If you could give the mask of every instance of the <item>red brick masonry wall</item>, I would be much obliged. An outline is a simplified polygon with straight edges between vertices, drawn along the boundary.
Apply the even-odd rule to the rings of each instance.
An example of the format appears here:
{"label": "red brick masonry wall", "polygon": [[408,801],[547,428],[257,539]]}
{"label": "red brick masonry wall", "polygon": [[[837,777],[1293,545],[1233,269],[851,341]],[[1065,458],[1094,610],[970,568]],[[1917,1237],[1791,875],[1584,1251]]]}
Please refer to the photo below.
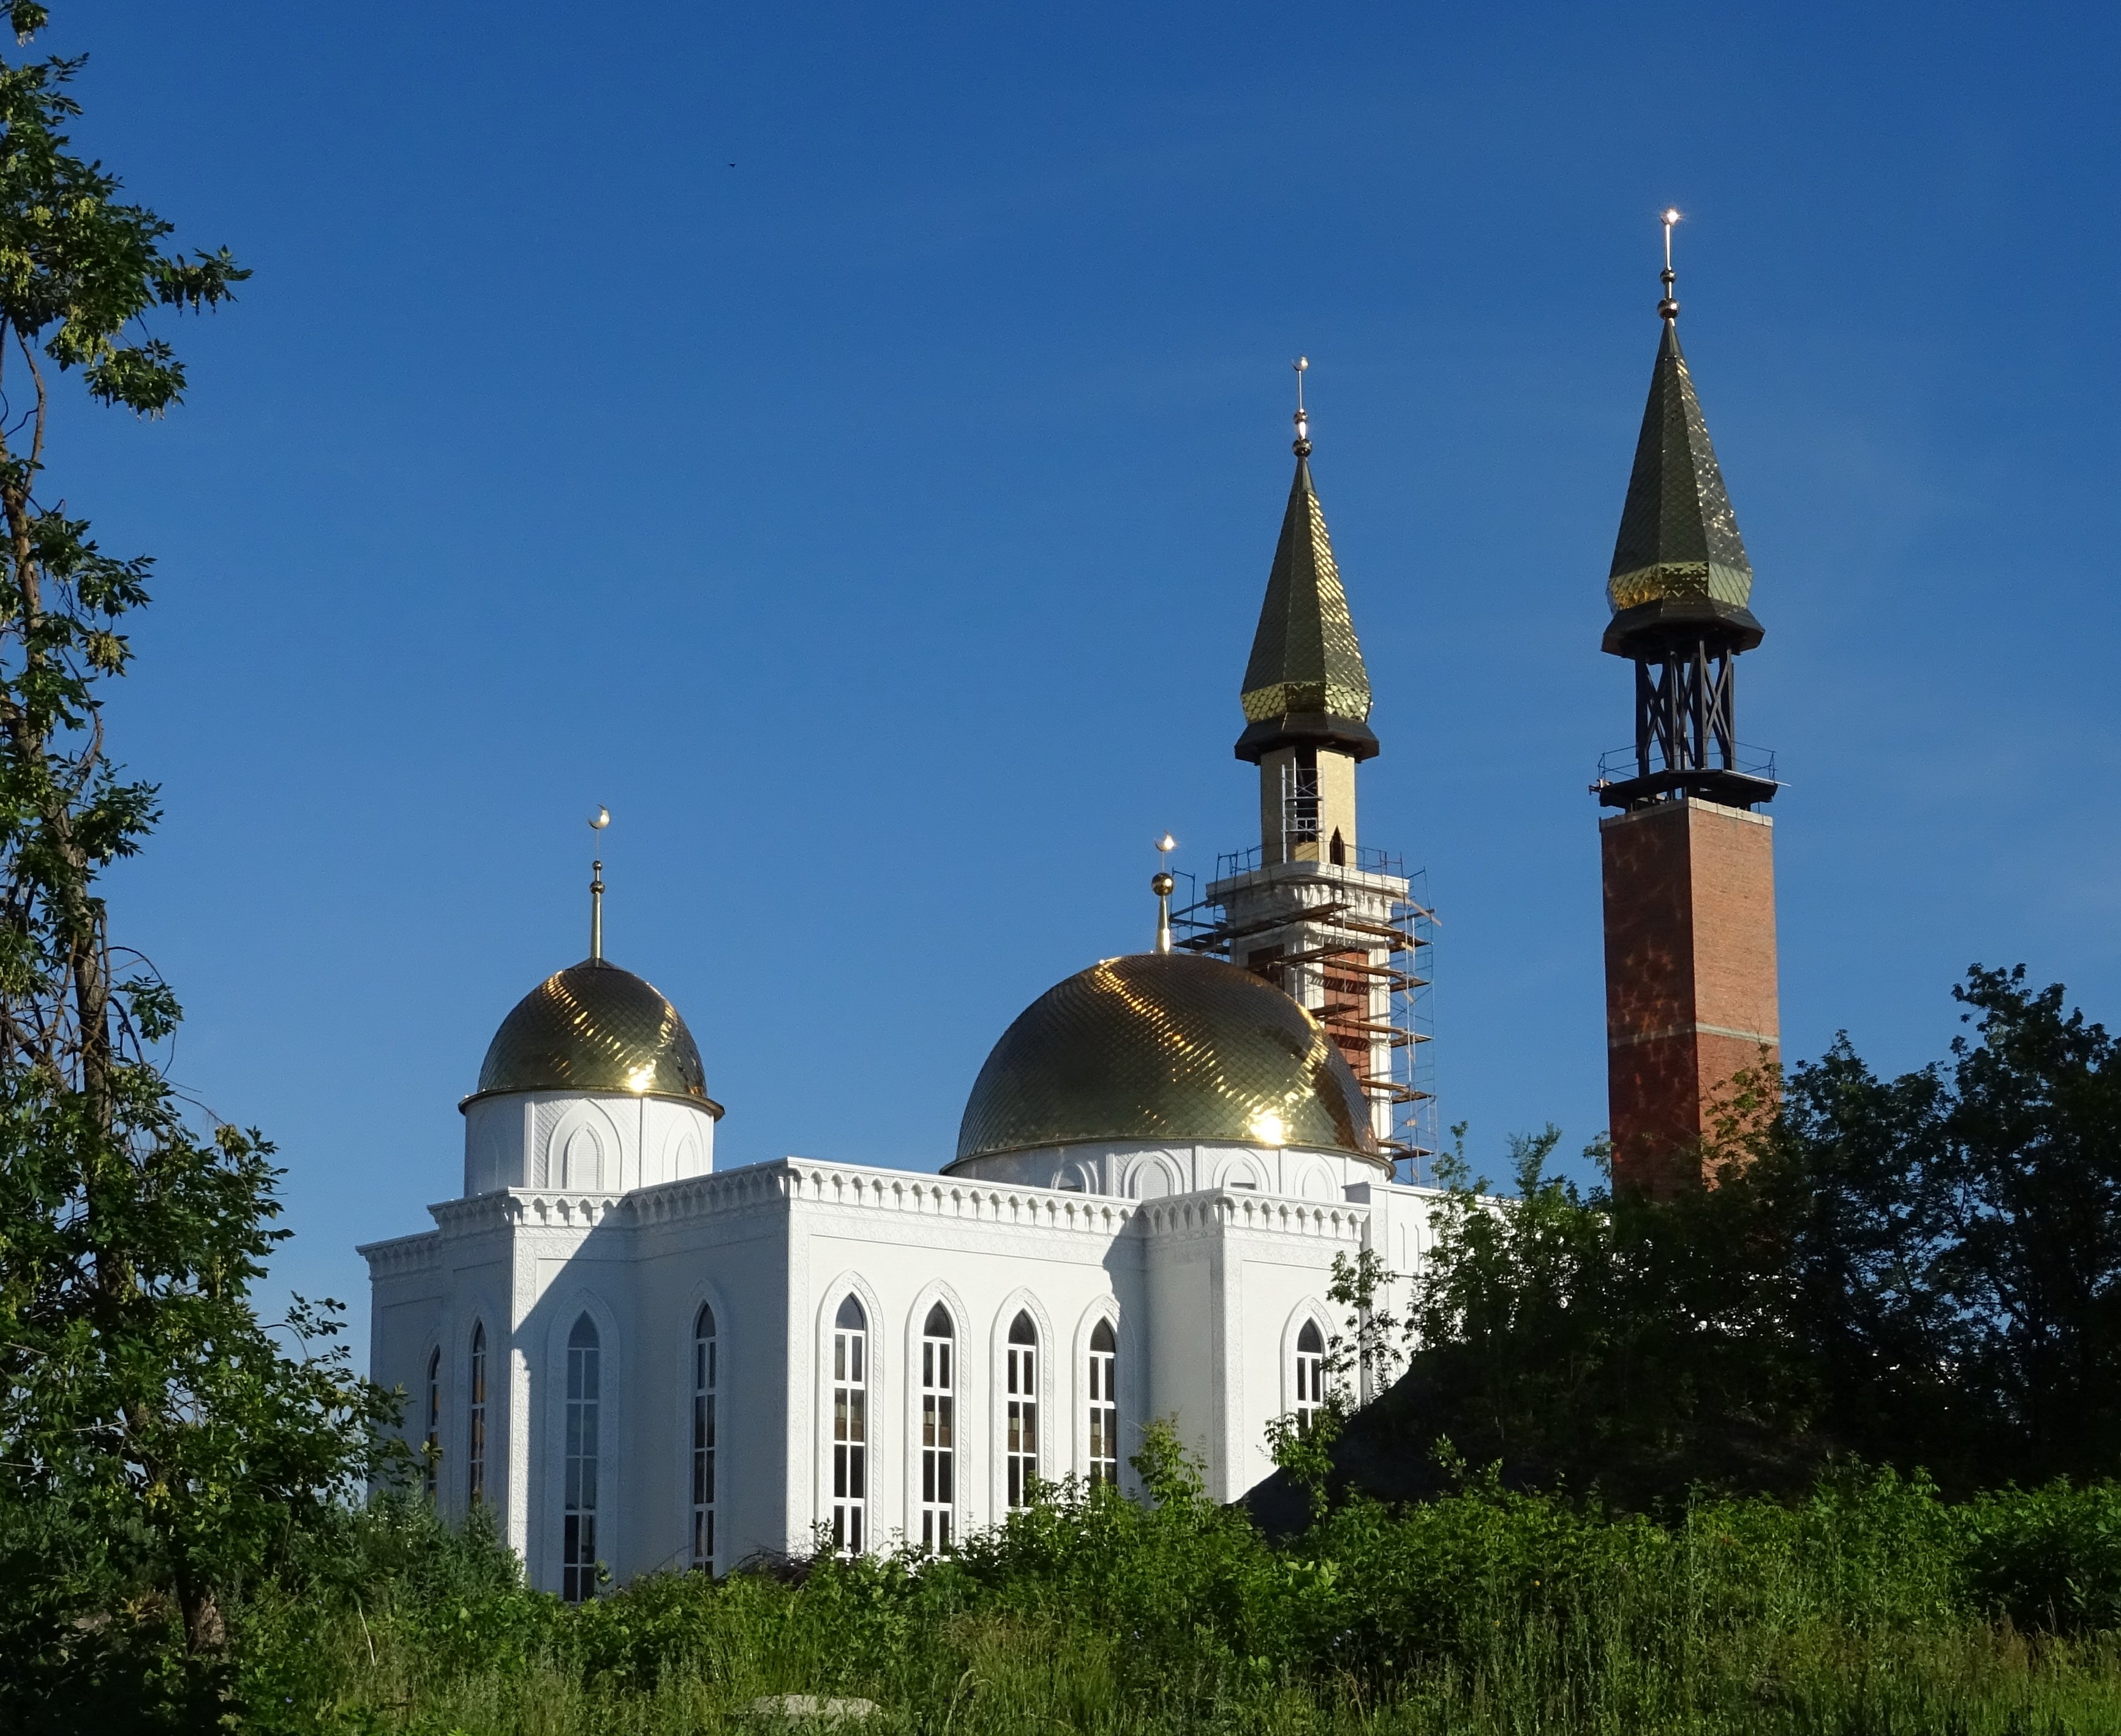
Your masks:
{"label": "red brick masonry wall", "polygon": [[1609,1111],[1616,1183],[1666,1194],[1690,1175],[1719,1100],[1733,1074],[1779,1057],[1771,820],[1764,816],[1701,801],[1679,798],[1609,817],[1601,821],[1609,1051]]}

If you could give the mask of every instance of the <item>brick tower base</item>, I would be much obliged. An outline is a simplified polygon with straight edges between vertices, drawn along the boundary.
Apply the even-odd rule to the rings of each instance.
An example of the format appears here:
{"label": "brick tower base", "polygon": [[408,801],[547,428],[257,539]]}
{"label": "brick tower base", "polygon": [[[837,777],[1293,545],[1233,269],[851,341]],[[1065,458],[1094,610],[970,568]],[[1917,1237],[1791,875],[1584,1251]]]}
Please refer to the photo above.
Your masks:
{"label": "brick tower base", "polygon": [[1778,1059],[1779,1047],[1771,819],[1749,811],[1684,797],[1658,802],[1601,821],[1607,1006],[1610,1122],[1615,1184],[1662,1197],[1700,1180],[1701,1143],[1712,1132],[1733,1075]]}

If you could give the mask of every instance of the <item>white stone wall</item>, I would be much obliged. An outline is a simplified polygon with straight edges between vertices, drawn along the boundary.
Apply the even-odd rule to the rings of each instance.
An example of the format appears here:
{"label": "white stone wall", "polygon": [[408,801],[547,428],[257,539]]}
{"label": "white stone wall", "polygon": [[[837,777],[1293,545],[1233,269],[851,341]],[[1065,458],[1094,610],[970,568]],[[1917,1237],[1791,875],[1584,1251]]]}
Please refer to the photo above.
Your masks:
{"label": "white stone wall", "polygon": [[473,1098],[464,1104],[464,1194],[468,1197],[507,1188],[613,1194],[709,1173],[713,1170],[714,1116],[704,1106],[684,1099],[618,1092],[577,1093],[531,1091]]}
{"label": "white stone wall", "polygon": [[[464,1511],[469,1338],[482,1319],[488,1332],[487,1492],[536,1585],[557,1589],[566,1339],[583,1313],[597,1323],[604,1372],[599,1553],[621,1578],[688,1564],[691,1327],[702,1301],[715,1310],[720,1363],[718,1474],[722,1566],[753,1552],[803,1549],[829,1505],[829,1332],[842,1296],[860,1298],[870,1326],[871,1537],[879,1545],[918,1531],[918,1344],[927,1310],[939,1299],[951,1310],[959,1351],[957,1525],[961,1532],[997,1519],[1004,1507],[1003,1361],[1009,1325],[1021,1309],[1038,1328],[1042,1473],[1052,1480],[1086,1470],[1088,1338],[1101,1317],[1116,1325],[1124,1454],[1150,1417],[1170,1417],[1205,1464],[1211,1493],[1231,1500],[1272,1471],[1264,1444],[1267,1420],[1289,1409],[1294,1336],[1306,1318],[1337,1332],[1341,1312],[1326,1301],[1334,1259],[1373,1245],[1395,1268],[1419,1257],[1426,1190],[1395,1186],[1357,1161],[1320,1189],[1305,1165],[1340,1155],[1219,1147],[1102,1147],[1049,1156],[1111,1184],[1112,1191],[1067,1191],[991,1174],[940,1175],[792,1159],[619,1192],[513,1187],[433,1208],[436,1231],[366,1249],[373,1276],[372,1378],[408,1392],[408,1435],[421,1432],[427,1356],[442,1349],[441,1505]],[[1142,1199],[1123,1189],[1150,1155],[1172,1166],[1174,1191]],[[1242,1161],[1258,1187],[1226,1186]]]}

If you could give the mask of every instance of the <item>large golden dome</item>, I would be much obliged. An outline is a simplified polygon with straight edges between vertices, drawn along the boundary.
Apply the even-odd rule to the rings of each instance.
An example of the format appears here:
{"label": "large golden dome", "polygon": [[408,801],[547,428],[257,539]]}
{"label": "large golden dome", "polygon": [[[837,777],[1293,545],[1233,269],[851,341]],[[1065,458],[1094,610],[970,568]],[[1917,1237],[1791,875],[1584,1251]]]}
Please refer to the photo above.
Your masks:
{"label": "large golden dome", "polygon": [[691,1099],[719,1116],[722,1109],[706,1096],[702,1063],[693,1039],[677,1010],[657,989],[636,975],[599,960],[589,960],[553,974],[524,998],[505,1019],[489,1046],[479,1076],[477,1095],[520,1091],[608,1091]]}
{"label": "large golden dome", "polygon": [[1363,1092],[1347,1063],[1315,1017],[1279,989],[1252,973],[1219,961],[1180,953],[1142,953],[1106,961],[1056,984],[1019,1017],[993,1049],[975,1083],[963,1119],[955,1160],[1087,1141],[1200,1141],[1341,1150],[1381,1162]]}

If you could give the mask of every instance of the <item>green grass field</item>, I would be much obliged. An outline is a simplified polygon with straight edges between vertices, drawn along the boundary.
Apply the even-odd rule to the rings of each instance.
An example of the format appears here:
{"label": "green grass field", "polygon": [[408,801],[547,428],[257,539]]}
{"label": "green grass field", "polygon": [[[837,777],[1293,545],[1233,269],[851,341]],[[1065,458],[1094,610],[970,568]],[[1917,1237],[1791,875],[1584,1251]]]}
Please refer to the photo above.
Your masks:
{"label": "green grass field", "polygon": [[1356,1503],[1281,1546],[1180,1487],[1157,1510],[1070,1490],[944,1560],[823,1561],[788,1571],[653,1579],[576,1609],[520,1588],[507,1557],[477,1537],[454,1538],[415,1507],[364,1516],[313,1583],[247,1605],[240,1622],[246,1729],[559,1736],[760,1728],[753,1701],[785,1692],[874,1700],[867,1729],[1023,1736],[1059,1731],[1455,1732],[1640,1736],[2015,1736],[2015,1733],[2121,1733],[2121,1491],[2053,1489],[1955,1506],[1886,1474],[1827,1484],[1806,1503],[1699,1500],[1662,1521],[1485,1487],[1405,1510]]}

